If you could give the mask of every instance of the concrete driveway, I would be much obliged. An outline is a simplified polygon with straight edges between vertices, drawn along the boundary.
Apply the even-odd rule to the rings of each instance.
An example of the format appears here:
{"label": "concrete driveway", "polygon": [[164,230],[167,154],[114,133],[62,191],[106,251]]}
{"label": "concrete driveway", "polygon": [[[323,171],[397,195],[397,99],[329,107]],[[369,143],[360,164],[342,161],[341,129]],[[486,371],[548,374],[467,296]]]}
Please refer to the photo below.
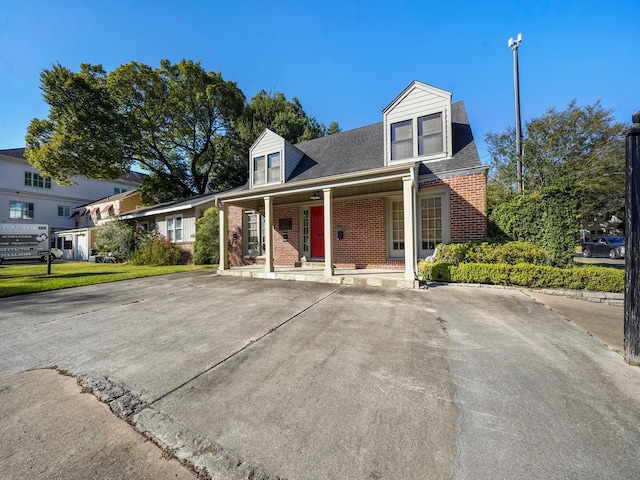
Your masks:
{"label": "concrete driveway", "polygon": [[220,277],[207,272],[193,272],[0,300],[0,376],[53,365],[89,379],[93,386],[110,385],[103,398],[126,394],[143,403],[130,418],[142,430],[216,478],[272,478],[307,479],[346,478],[634,478],[640,469],[637,447],[640,443],[640,369],[626,366],[620,356],[520,291],[452,286],[413,291]]}

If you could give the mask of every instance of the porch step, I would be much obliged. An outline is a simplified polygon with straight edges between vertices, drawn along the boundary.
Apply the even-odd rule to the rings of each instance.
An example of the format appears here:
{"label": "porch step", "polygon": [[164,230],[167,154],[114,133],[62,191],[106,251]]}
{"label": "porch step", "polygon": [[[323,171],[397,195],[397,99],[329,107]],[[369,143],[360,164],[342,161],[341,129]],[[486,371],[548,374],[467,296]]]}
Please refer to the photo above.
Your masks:
{"label": "porch step", "polygon": [[300,267],[305,268],[313,268],[324,269],[325,265],[325,262],[319,261],[303,261],[301,262],[296,262],[295,265],[296,268]]}

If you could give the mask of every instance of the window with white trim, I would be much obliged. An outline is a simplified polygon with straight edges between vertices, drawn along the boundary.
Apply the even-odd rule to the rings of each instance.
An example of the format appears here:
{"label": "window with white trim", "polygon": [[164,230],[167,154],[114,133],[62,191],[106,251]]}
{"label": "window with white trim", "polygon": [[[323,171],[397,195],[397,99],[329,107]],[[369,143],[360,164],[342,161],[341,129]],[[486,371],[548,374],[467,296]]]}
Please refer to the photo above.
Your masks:
{"label": "window with white trim", "polygon": [[257,212],[253,211],[244,212],[243,221],[244,225],[243,229],[245,233],[244,238],[244,254],[249,257],[255,257],[262,256],[265,251],[265,224],[264,217]]}
{"label": "window with white trim", "polygon": [[443,135],[442,114],[440,113],[430,115],[418,118],[418,156],[424,156],[444,152]]}
{"label": "window with white trim", "polygon": [[32,187],[52,189],[51,178],[47,177],[44,177],[37,173],[25,172],[25,176],[24,183],[25,186],[34,186]]}
{"label": "window with white trim", "polygon": [[183,219],[181,215],[177,216],[166,217],[166,237],[174,242],[182,242],[183,238]]}
{"label": "window with white trim", "polygon": [[412,120],[407,120],[405,121],[396,123],[391,125],[391,159],[395,160],[413,157],[413,129]]}
{"label": "window with white trim", "polygon": [[404,256],[405,242],[404,231],[404,203],[402,197],[397,197],[388,199],[388,208],[387,212],[388,216],[387,228],[388,234],[388,249],[390,258],[403,258]]}
{"label": "window with white trim", "polygon": [[34,220],[34,203],[17,201],[10,201],[10,206],[9,219],[17,219]]}
{"label": "window with white trim", "polygon": [[276,152],[267,155],[263,155],[253,158],[252,166],[253,170],[253,184],[258,185],[280,181],[281,163],[281,156],[280,152]]}
{"label": "window with white trim", "polygon": [[71,213],[71,207],[69,206],[60,206],[60,204],[57,208],[58,213],[58,217],[69,217]]}

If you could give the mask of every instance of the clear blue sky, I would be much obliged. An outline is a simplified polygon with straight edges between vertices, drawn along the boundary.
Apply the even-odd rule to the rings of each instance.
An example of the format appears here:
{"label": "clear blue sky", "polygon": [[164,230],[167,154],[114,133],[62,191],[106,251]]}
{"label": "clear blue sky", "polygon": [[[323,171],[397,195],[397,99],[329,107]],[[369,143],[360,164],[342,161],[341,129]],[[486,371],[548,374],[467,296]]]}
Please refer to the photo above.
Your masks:
{"label": "clear blue sky", "polygon": [[1,0],[0,15],[0,149],[23,147],[26,129],[32,118],[45,118],[49,112],[39,89],[39,73],[57,62],[77,72],[81,63],[102,64],[107,71],[133,60],[156,66],[164,57],[175,63],[183,58],[201,61],[206,70],[221,71],[225,79],[235,81],[248,99],[261,89],[283,92],[288,98],[297,96],[308,113],[327,125],[334,119],[345,130],[381,121],[381,111],[414,79],[453,92],[453,101],[464,100],[481,156],[486,162],[485,133],[501,131],[514,123],[512,51],[507,46],[508,37],[524,34],[520,49],[521,105],[523,122],[543,114],[550,106],[563,110],[574,97],[581,106],[600,100],[621,122],[630,123],[632,113],[640,109],[640,64],[637,51],[640,26],[640,1],[425,1],[239,1],[85,1]]}

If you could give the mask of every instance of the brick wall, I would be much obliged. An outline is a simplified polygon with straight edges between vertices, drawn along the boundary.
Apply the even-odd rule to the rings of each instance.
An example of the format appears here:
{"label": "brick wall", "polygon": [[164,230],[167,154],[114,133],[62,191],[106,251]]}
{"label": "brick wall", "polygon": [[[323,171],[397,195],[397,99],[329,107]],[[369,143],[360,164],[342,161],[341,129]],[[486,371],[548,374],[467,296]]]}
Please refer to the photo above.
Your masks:
{"label": "brick wall", "polygon": [[[285,207],[281,208],[274,208],[274,232],[273,236],[274,252],[274,265],[283,266],[294,266],[296,262],[300,261],[301,254],[299,250],[301,245],[300,230],[300,209],[297,207]],[[279,227],[281,219],[291,219],[291,227],[281,231]],[[289,240],[285,242],[283,235],[286,231]]]}
{"label": "brick wall", "polygon": [[450,189],[450,230],[451,242],[464,242],[483,238],[486,234],[487,225],[486,220],[486,173],[477,173],[475,174],[465,175],[434,180],[420,183],[420,190],[447,185]]}

